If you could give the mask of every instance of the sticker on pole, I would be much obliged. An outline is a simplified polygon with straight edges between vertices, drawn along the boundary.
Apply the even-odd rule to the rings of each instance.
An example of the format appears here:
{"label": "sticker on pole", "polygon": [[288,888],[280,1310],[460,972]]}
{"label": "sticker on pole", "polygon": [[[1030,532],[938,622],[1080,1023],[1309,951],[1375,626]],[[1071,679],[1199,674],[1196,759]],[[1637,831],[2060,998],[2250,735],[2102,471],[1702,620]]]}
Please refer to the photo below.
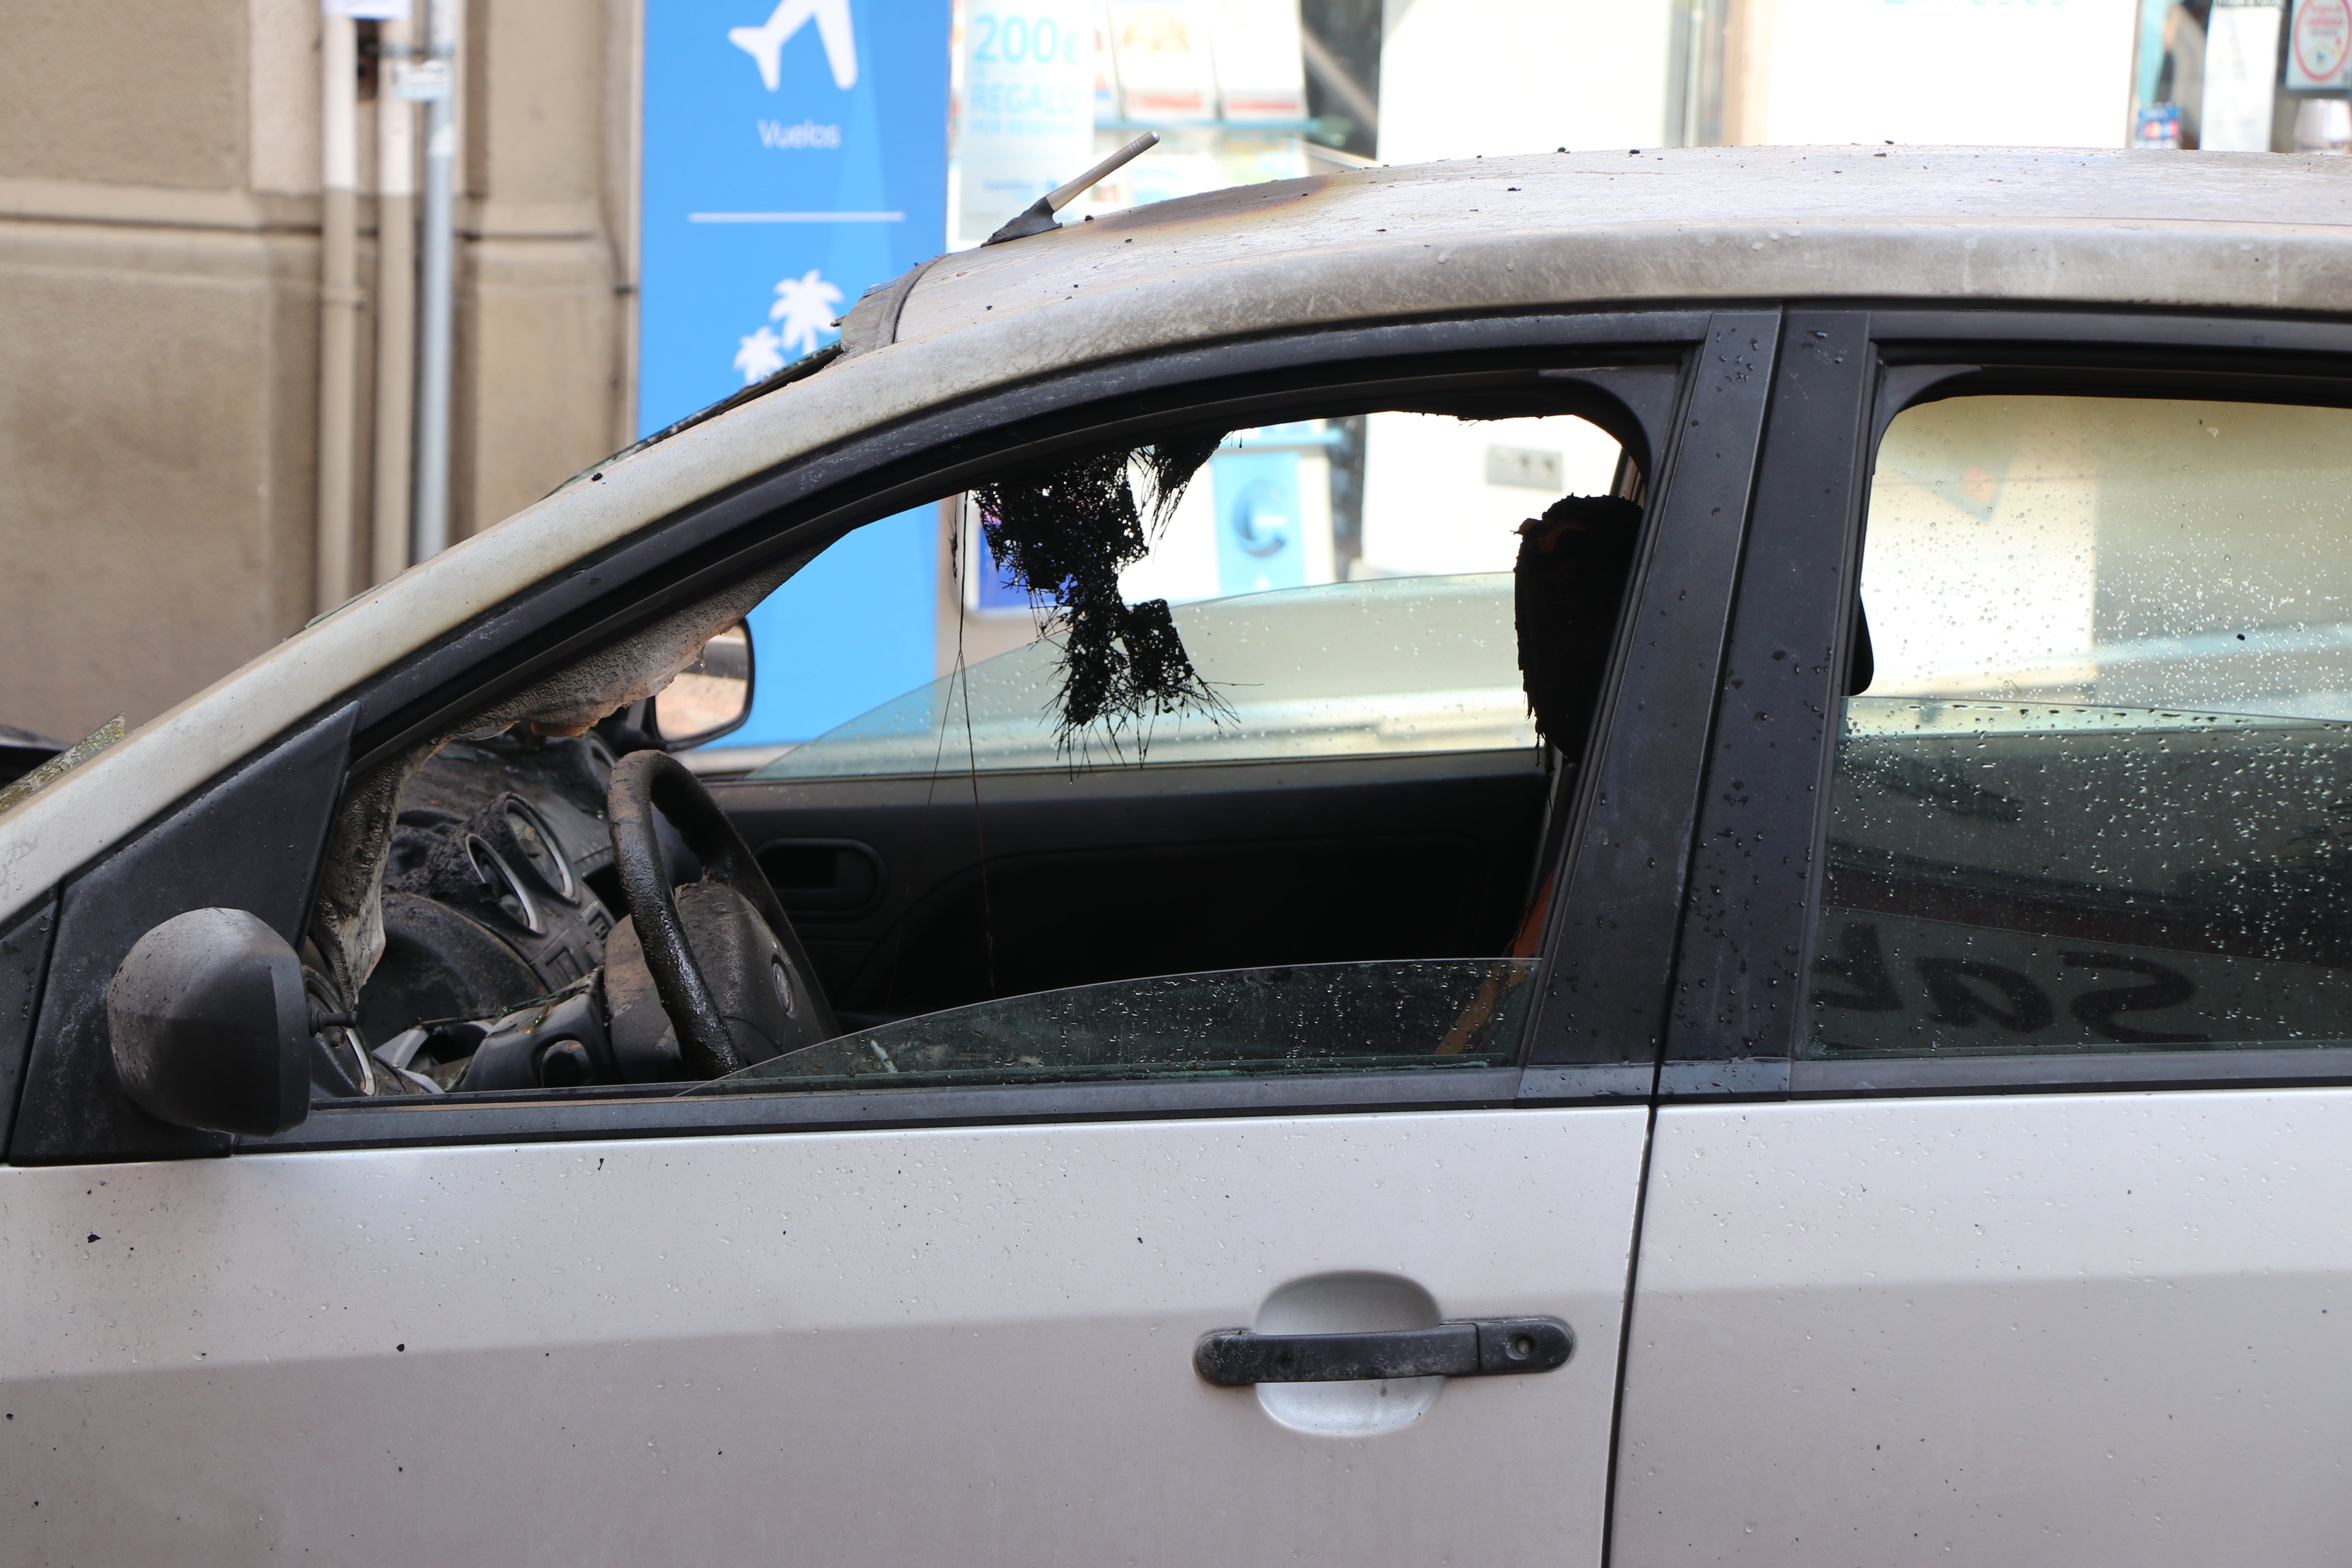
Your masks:
{"label": "sticker on pole", "polygon": [[399,100],[412,102],[431,102],[448,98],[451,86],[450,62],[442,57],[394,60],[391,78],[393,95]]}

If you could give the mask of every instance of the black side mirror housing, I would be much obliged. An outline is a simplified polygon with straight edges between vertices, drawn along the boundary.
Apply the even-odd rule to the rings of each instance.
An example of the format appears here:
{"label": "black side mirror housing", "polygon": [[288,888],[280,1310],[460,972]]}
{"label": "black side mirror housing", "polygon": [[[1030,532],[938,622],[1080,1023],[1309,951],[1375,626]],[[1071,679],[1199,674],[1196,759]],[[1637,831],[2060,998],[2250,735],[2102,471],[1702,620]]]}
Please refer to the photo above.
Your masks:
{"label": "black side mirror housing", "polygon": [[241,910],[209,908],[187,911],[150,930],[132,948],[115,973],[106,998],[112,1054],[121,1084],[134,1102],[161,1120],[185,1127],[258,1136],[286,1131],[306,1120],[310,1100],[309,1057],[313,1032],[299,959],[283,937],[255,915]]}

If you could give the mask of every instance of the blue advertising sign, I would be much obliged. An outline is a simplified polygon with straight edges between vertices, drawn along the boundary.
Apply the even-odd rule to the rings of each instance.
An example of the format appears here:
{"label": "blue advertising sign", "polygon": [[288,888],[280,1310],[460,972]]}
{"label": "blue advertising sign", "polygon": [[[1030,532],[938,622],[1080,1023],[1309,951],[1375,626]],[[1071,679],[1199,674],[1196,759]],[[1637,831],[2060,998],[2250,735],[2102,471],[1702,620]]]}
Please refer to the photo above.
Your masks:
{"label": "blue advertising sign", "polygon": [[1300,455],[1295,451],[1220,452],[1212,458],[1211,474],[1218,516],[1218,585],[1221,595],[1250,594],[1305,585],[1307,578],[1299,479]]}
{"label": "blue advertising sign", "polygon": [[[649,434],[835,340],[833,323],[866,289],[897,276],[945,247],[950,0],[782,0],[761,16],[768,0],[654,0],[646,9],[639,427]],[[940,551],[938,509],[927,507],[866,528],[799,574],[751,616],[760,675],[752,719],[730,744],[798,742],[934,677]]]}

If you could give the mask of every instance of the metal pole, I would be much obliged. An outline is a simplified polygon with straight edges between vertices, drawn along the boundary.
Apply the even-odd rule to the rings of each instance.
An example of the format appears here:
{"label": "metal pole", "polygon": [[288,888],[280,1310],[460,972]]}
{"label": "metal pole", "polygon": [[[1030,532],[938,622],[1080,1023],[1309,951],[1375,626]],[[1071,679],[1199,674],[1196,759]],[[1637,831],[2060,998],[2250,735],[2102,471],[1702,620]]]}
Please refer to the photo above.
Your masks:
{"label": "metal pole", "polygon": [[617,281],[619,300],[617,343],[619,351],[612,442],[616,449],[637,439],[642,266],[642,206],[645,0],[629,0],[614,11],[624,42],[616,52],[625,63],[625,114],[612,130],[622,144],[614,163],[623,178],[610,205],[618,221],[622,275]]}
{"label": "metal pole", "polygon": [[314,600],[317,613],[323,614],[343,603],[352,594],[356,317],[360,297],[356,285],[356,28],[351,16],[322,10],[320,59],[322,176],[320,376]]}
{"label": "metal pole", "polygon": [[377,109],[379,164],[377,181],[378,249],[376,378],[372,580],[383,583],[409,565],[413,452],[411,439],[415,383],[415,150],[414,105],[394,91],[394,79],[405,63],[415,30],[404,16],[383,21]]}
{"label": "metal pole", "polygon": [[426,116],[421,246],[421,299],[415,448],[416,468],[412,556],[421,563],[449,544],[450,412],[453,339],[454,187],[457,139],[454,101],[457,22],[457,0],[431,0],[428,59],[438,62],[446,75],[442,91],[429,101]]}

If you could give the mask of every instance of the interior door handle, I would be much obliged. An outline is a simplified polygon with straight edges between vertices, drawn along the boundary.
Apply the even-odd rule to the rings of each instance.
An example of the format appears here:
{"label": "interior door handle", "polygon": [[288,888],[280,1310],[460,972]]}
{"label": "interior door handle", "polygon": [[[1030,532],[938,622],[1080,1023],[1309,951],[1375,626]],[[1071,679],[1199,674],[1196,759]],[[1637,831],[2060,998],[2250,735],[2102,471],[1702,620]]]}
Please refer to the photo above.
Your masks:
{"label": "interior door handle", "polygon": [[1571,1330],[1557,1318],[1534,1317],[1458,1321],[1417,1330],[1318,1334],[1261,1334],[1240,1329],[1214,1331],[1201,1337],[1192,1358],[1199,1376],[1216,1386],[1244,1386],[1263,1383],[1296,1383],[1510,1374],[1551,1371],[1568,1363],[1575,1344]]}

